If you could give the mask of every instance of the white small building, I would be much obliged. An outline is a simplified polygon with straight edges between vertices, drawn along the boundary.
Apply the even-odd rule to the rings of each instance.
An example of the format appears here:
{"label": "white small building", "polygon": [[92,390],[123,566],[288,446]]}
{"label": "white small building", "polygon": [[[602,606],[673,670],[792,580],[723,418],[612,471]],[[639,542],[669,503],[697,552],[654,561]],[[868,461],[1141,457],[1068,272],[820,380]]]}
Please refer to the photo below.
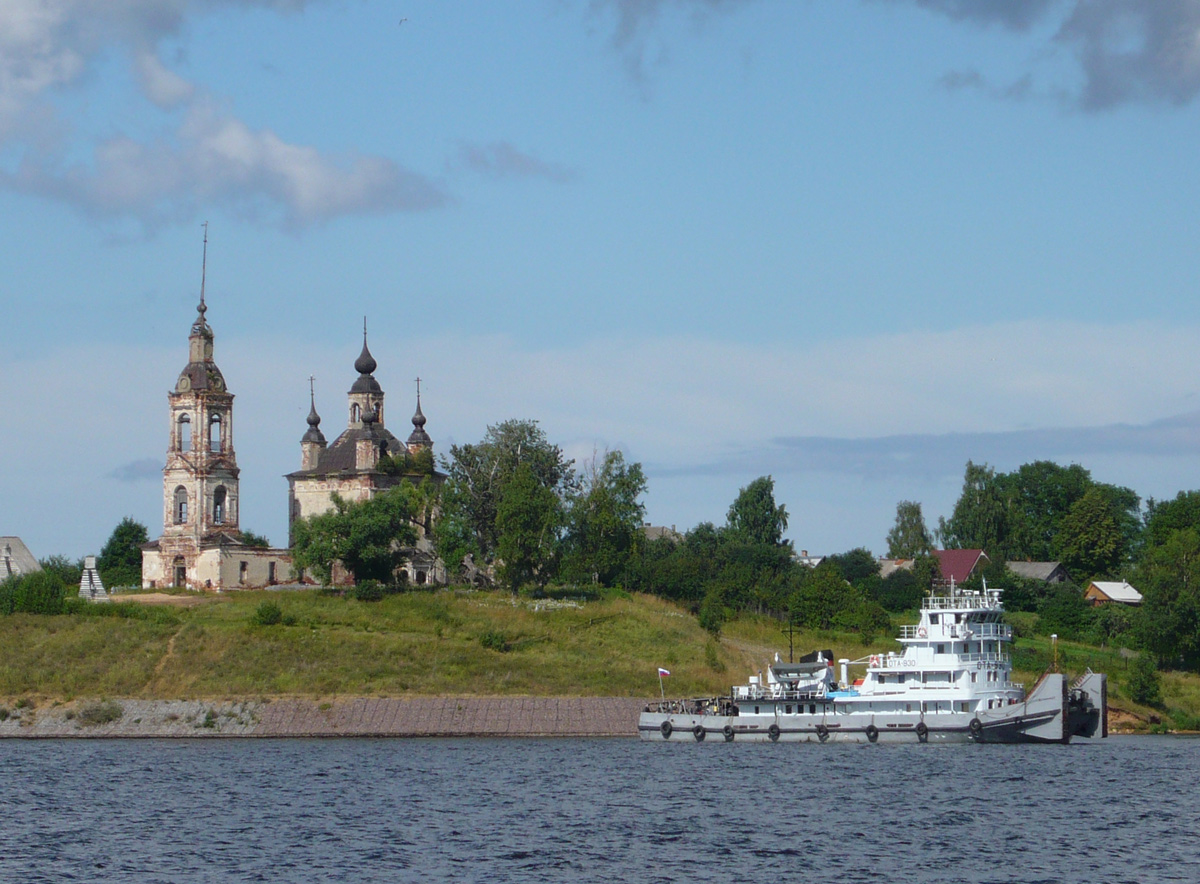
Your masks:
{"label": "white small building", "polygon": [[1142,604],[1143,598],[1142,594],[1125,581],[1094,581],[1087,587],[1083,598],[1094,606],[1109,603],[1117,603],[1134,606]]}

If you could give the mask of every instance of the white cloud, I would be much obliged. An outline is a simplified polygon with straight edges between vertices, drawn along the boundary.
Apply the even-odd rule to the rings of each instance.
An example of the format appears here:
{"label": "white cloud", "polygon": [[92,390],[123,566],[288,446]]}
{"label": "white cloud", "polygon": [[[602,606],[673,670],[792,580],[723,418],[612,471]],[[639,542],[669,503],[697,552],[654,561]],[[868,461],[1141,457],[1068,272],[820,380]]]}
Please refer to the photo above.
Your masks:
{"label": "white cloud", "polygon": [[[137,220],[147,227],[191,217],[199,205],[225,206],[240,214],[298,228],[350,214],[425,210],[448,202],[439,184],[386,158],[348,153],[334,157],[307,145],[294,144],[269,129],[255,129],[222,108],[220,102],[163,64],[157,50],[164,38],[180,36],[189,18],[227,5],[293,11],[308,5],[306,0],[8,0],[0,6],[0,146],[21,157],[15,167],[0,170],[0,187],[57,199],[97,217]],[[63,163],[65,152],[88,153],[88,145],[61,120],[56,121],[55,98],[65,89],[78,86],[91,65],[112,48],[125,53],[145,98],[160,110],[185,109],[181,126],[150,141],[138,141],[127,135],[112,136],[92,146],[88,163]],[[51,150],[49,132],[61,137],[60,150]]]}

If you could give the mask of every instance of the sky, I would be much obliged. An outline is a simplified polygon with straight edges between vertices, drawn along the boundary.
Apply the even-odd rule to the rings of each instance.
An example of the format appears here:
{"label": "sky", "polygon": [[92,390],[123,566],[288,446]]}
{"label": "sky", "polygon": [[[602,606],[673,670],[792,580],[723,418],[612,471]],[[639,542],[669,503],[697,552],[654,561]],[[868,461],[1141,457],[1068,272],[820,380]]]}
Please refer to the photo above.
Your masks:
{"label": "sky", "polygon": [[343,430],[365,316],[392,432],[407,437],[418,375],[435,452],[483,438],[489,424],[528,417],[578,462],[617,448],[647,472],[646,519],[683,530],[705,520],[721,524],[740,487],[771,474],[796,548],[822,555],[861,546],[883,555],[898,500],[918,500],[931,527],[954,508],[968,459],[1008,471],[1034,459],[1083,464],[1095,478],[1159,499],[1200,487],[1200,298],[1196,298],[1200,121],[1200,0],[459,0],[2,0],[0,21],[0,534],[21,536],[36,556],[95,554],[124,515],[161,532],[168,393],[187,360],[187,336],[198,302],[207,221],[206,299],[217,361],[234,395],[242,527],[286,543],[286,473],[299,468],[311,377],[328,439]]}

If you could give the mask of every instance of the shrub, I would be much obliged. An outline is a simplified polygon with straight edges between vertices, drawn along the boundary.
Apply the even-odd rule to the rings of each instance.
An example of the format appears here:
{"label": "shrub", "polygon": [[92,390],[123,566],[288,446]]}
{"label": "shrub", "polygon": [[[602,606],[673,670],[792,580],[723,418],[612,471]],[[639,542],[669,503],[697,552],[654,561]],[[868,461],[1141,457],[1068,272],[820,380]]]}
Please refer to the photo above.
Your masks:
{"label": "shrub", "polygon": [[10,715],[10,711],[5,707],[0,707],[0,721],[4,721],[8,719]]}
{"label": "shrub", "polygon": [[353,598],[365,602],[377,602],[383,599],[385,592],[383,585],[375,580],[364,580],[357,584],[352,591]]}
{"label": "shrub", "polygon": [[97,701],[83,706],[79,711],[77,717],[80,723],[86,726],[95,726],[109,723],[119,720],[123,714],[123,710],[119,703],[112,701]]}
{"label": "shrub", "polygon": [[264,626],[268,626],[280,624],[283,618],[282,611],[278,604],[272,601],[263,601],[256,609],[252,619],[253,625]]}
{"label": "shrub", "polygon": [[506,635],[500,631],[489,630],[483,633],[480,637],[480,642],[483,647],[503,653],[510,649],[510,644]]}
{"label": "shrub", "polygon": [[1134,659],[1131,666],[1128,687],[1130,699],[1139,704],[1155,707],[1162,703],[1161,684],[1157,667],[1153,658],[1149,653],[1143,652]]}

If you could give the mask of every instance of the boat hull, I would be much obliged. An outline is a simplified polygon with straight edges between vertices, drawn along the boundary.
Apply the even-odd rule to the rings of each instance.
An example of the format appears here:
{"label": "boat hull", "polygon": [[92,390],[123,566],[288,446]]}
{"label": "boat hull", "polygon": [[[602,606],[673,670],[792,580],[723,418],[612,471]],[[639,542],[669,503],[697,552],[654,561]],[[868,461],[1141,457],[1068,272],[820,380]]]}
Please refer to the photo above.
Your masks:
{"label": "boat hull", "polygon": [[639,736],[645,740],[680,742],[713,741],[871,743],[1068,743],[1073,732],[1068,713],[1068,691],[1062,674],[1048,674],[1024,701],[995,709],[975,712],[942,712],[934,714],[855,712],[782,713],[773,712],[727,715],[645,711],[639,716]]}

